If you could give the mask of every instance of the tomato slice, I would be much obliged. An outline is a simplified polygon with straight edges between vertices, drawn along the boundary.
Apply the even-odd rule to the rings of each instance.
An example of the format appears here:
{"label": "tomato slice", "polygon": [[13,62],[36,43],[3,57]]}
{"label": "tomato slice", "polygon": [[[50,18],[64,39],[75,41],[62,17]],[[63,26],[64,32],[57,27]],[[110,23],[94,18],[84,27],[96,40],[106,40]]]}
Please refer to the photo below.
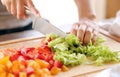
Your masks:
{"label": "tomato slice", "polygon": [[48,69],[51,70],[51,69],[54,65],[54,60],[50,60],[49,63]]}
{"label": "tomato slice", "polygon": [[32,67],[28,66],[25,71],[27,74],[27,76],[29,76],[34,73],[34,69]]}
{"label": "tomato slice", "polygon": [[61,62],[57,60],[54,61],[54,66],[59,67],[57,68],[62,68],[62,64],[63,66],[62,62]]}
{"label": "tomato slice", "polygon": [[44,45],[40,47],[43,47],[41,48],[49,52],[51,52],[51,48],[49,47],[47,46],[49,45]]}
{"label": "tomato slice", "polygon": [[28,53],[29,52],[31,52],[36,49],[33,47],[30,48],[22,48],[20,52],[21,52],[22,55],[24,55]]}
{"label": "tomato slice", "polygon": [[12,61],[17,60],[20,55],[21,54],[16,53],[18,54],[15,54],[11,56],[10,57],[11,62]]}

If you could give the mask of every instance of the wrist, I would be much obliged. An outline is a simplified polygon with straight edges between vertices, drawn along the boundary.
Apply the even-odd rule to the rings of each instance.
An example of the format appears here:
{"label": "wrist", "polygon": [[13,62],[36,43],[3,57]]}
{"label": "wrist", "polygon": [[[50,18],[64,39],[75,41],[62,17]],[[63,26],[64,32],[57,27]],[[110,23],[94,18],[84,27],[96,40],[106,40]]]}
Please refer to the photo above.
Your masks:
{"label": "wrist", "polygon": [[79,19],[88,19],[92,20],[96,19],[96,15],[92,7],[91,6],[90,1],[88,0],[75,0],[76,5],[78,10]]}
{"label": "wrist", "polygon": [[96,18],[96,17],[95,13],[91,13],[87,12],[89,13],[85,13],[81,14],[83,13],[79,14],[79,20],[84,19],[95,20]]}

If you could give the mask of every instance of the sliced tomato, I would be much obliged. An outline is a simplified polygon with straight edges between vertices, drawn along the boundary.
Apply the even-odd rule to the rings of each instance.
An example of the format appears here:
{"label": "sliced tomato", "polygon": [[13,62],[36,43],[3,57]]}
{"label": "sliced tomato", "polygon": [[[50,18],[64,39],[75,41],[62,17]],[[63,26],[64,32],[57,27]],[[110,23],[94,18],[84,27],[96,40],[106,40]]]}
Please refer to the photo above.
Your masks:
{"label": "sliced tomato", "polygon": [[27,52],[31,52],[36,48],[32,47],[30,48],[22,48],[20,52],[21,52],[22,55],[29,53]]}
{"label": "sliced tomato", "polygon": [[39,53],[37,57],[37,59],[40,59],[45,60],[45,56],[44,55]]}
{"label": "sliced tomato", "polygon": [[30,50],[30,52],[36,49],[33,47],[29,47],[31,48],[27,48],[27,52],[29,52]]}
{"label": "sliced tomato", "polygon": [[21,51],[20,50],[22,57],[23,55],[26,60],[33,59],[34,59],[34,54],[35,56],[34,52],[35,48],[33,47],[29,48],[22,48]]}
{"label": "sliced tomato", "polygon": [[49,63],[48,69],[51,70],[51,69],[54,65],[54,60],[51,60],[47,63]]}
{"label": "sliced tomato", "polygon": [[63,63],[57,60],[54,61],[54,66],[59,67],[57,68],[61,68],[63,64],[61,64]]}
{"label": "sliced tomato", "polygon": [[13,71],[13,73],[15,77],[19,77],[19,75],[20,71]]}
{"label": "sliced tomato", "polygon": [[45,45],[41,46],[41,47],[48,52],[51,52],[51,48],[49,47],[47,46],[49,45]]}
{"label": "sliced tomato", "polygon": [[17,60],[20,55],[21,54],[16,53],[18,54],[15,54],[11,56],[10,57],[11,62],[12,61]]}
{"label": "sliced tomato", "polygon": [[38,53],[42,54],[43,53],[47,51],[42,48],[43,47],[39,47],[37,48],[38,52]]}
{"label": "sliced tomato", "polygon": [[51,60],[53,60],[53,54],[52,53],[47,55],[45,60],[48,62]]}
{"label": "sliced tomato", "polygon": [[23,61],[24,63],[25,59],[23,56],[19,55],[17,59],[20,63],[21,62]]}
{"label": "sliced tomato", "polygon": [[27,74],[27,76],[29,76],[34,73],[34,69],[32,67],[28,66],[25,71]]}

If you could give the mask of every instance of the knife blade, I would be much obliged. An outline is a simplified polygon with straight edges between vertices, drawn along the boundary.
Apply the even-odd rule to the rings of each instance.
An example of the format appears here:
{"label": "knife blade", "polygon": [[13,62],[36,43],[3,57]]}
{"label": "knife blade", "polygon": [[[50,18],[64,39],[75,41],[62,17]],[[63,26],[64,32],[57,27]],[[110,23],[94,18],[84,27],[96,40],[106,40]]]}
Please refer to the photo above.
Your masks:
{"label": "knife blade", "polygon": [[33,29],[34,29],[45,35],[48,34],[53,33],[59,36],[65,37],[66,35],[66,33],[55,26],[50,23],[45,19],[40,17],[36,17],[30,10],[26,9],[26,14],[30,16],[31,17],[33,21],[33,26],[32,24]]}
{"label": "knife blade", "polygon": [[46,35],[47,34],[53,33],[59,36],[61,36],[65,37],[66,35],[66,33],[61,30],[47,21],[43,18],[35,18],[34,22],[33,23],[33,28],[38,31]]}

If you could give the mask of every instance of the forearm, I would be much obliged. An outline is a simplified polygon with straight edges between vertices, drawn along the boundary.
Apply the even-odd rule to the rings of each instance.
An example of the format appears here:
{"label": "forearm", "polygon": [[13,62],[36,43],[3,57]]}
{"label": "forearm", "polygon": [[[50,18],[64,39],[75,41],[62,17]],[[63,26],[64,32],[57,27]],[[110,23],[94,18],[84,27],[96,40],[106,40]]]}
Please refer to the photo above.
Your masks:
{"label": "forearm", "polygon": [[89,1],[91,0],[74,0],[78,10],[79,18],[80,19],[85,19],[85,18],[93,20],[96,18],[95,12],[93,10]]}

